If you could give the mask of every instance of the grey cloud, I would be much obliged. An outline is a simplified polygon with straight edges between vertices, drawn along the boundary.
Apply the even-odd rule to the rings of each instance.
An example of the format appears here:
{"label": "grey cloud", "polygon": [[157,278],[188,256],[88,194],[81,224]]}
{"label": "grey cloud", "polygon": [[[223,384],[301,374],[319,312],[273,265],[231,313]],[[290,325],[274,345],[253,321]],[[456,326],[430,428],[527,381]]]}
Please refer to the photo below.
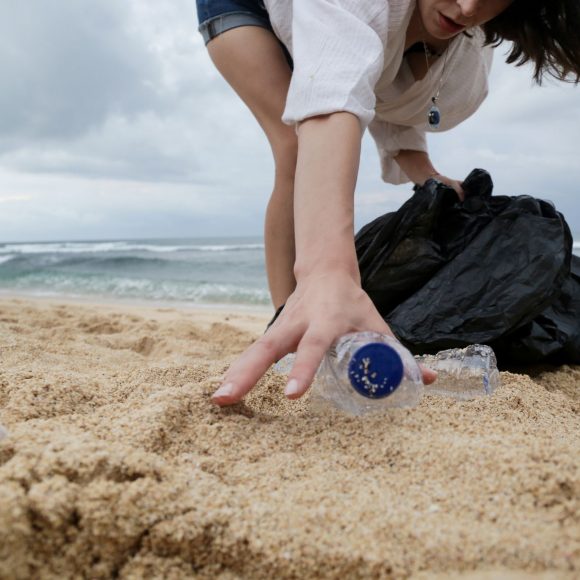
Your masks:
{"label": "grey cloud", "polygon": [[0,10],[0,66],[4,86],[0,94],[0,124],[4,145],[17,145],[20,139],[66,139],[81,135],[100,124],[112,113],[133,115],[139,111],[148,109],[155,104],[154,80],[158,73],[157,63],[139,37],[129,30],[130,10],[124,2],[102,0],[37,2],[32,0],[2,3]]}
{"label": "grey cloud", "polygon": [[86,0],[82,2],[59,0],[43,3],[23,0],[13,8],[0,8],[0,43],[11,51],[0,51],[0,72],[9,88],[0,95],[0,166],[25,173],[43,173],[132,180],[210,184],[223,189],[244,178],[244,171],[250,171],[261,179],[263,161],[270,163],[267,147],[253,118],[211,64],[197,30],[194,4],[188,0],[148,3],[135,0]]}

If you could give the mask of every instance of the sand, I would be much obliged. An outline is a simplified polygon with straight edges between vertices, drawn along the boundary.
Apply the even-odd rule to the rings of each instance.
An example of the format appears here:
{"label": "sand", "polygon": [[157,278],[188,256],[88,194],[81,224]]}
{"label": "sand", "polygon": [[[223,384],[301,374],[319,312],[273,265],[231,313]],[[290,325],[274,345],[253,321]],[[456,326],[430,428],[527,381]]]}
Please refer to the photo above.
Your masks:
{"label": "sand", "polygon": [[335,413],[311,414],[305,400],[291,402],[282,398],[283,379],[270,371],[244,403],[220,410],[208,400],[229,363],[263,331],[270,313],[99,305],[5,298],[0,301],[0,421],[10,433],[0,444],[0,578],[404,578],[469,579],[577,578],[580,573],[580,367],[532,369],[531,375],[502,372],[502,385],[491,399],[463,402],[428,396],[415,410],[399,410],[364,419],[346,417]]}

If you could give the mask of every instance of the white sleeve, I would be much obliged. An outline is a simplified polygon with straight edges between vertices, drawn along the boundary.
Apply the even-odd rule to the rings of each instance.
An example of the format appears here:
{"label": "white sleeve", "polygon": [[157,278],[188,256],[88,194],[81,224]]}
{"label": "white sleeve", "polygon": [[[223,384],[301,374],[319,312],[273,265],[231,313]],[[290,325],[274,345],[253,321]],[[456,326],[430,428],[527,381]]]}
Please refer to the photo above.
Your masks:
{"label": "white sleeve", "polygon": [[410,127],[398,125],[376,119],[374,119],[369,126],[369,131],[375,141],[380,158],[382,179],[386,182],[397,185],[411,181],[409,177],[404,173],[394,158],[402,150],[412,150],[426,152],[428,151],[425,131],[423,131],[415,127]]}
{"label": "white sleeve", "polygon": [[388,15],[388,3],[374,0],[293,0],[292,45],[294,68],[282,121],[290,126],[312,116],[342,111],[350,112],[358,117],[363,131],[374,117],[375,97],[374,88],[382,72],[384,46],[386,42]]}

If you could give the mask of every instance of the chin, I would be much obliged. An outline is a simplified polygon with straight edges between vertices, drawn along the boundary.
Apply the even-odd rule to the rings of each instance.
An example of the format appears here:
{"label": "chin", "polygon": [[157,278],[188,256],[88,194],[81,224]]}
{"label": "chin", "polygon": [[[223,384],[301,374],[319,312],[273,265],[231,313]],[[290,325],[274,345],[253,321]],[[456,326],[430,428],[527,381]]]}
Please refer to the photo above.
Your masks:
{"label": "chin", "polygon": [[424,17],[424,26],[429,35],[439,40],[449,40],[457,36],[463,32],[465,28],[454,31],[446,30],[443,23],[441,21],[441,16],[438,10],[434,10]]}
{"label": "chin", "polygon": [[455,36],[455,34],[449,34],[442,31],[439,27],[435,26],[425,26],[425,29],[430,37],[439,40],[449,40]]}
{"label": "chin", "polygon": [[448,34],[441,32],[443,31],[437,30],[429,31],[429,29],[427,29],[430,35],[434,38],[438,40],[450,40],[455,37],[458,36],[458,33],[454,34]]}

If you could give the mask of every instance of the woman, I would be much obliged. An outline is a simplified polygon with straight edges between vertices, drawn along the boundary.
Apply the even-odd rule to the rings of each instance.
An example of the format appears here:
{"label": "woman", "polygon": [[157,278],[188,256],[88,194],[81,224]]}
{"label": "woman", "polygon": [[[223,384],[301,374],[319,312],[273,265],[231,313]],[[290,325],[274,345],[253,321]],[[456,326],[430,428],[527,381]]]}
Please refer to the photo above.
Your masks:
{"label": "woman", "polygon": [[[274,306],[286,305],[273,324],[227,371],[223,385],[213,394],[213,401],[221,406],[239,401],[275,361],[296,350],[296,360],[285,391],[287,398],[298,398],[307,390],[326,351],[338,337],[352,331],[371,330],[393,334],[360,286],[353,234],[353,200],[363,132],[368,127],[378,146],[384,180],[393,183],[423,183],[432,176],[453,187],[462,200],[463,193],[459,181],[438,173],[427,153],[425,131],[452,128],[472,114],[485,98],[493,44],[506,39],[515,42],[507,62],[533,62],[538,83],[545,73],[563,79],[580,79],[580,2],[574,0],[236,0],[197,0],[200,29],[214,64],[254,114],[270,142],[276,168],[274,190],[267,209],[265,231],[267,276]],[[424,383],[434,382],[436,374],[423,368]]]}

